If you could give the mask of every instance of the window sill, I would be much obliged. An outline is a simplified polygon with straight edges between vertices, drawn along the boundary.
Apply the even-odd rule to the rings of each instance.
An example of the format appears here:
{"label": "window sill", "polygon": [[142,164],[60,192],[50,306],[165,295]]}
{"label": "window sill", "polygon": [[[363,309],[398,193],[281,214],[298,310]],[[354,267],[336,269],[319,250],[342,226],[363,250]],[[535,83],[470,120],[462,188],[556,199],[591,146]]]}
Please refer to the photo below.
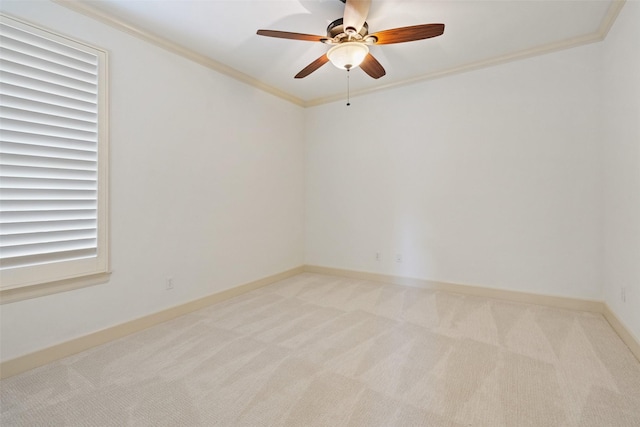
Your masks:
{"label": "window sill", "polygon": [[65,279],[57,281],[10,289],[0,290],[0,304],[6,304],[24,300],[77,289],[107,282],[110,278],[112,272],[104,272],[80,277]]}

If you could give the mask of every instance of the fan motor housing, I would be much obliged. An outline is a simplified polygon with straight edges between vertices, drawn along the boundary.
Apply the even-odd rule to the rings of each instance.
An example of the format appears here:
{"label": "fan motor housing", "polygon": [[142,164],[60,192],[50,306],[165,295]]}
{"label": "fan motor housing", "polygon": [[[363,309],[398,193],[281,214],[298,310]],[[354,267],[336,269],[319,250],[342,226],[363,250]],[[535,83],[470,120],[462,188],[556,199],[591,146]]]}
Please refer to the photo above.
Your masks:
{"label": "fan motor housing", "polygon": [[[330,23],[327,28],[327,37],[332,39],[345,33],[343,22],[343,18],[339,18]],[[368,24],[365,22],[359,32],[360,38],[363,38],[368,35]]]}

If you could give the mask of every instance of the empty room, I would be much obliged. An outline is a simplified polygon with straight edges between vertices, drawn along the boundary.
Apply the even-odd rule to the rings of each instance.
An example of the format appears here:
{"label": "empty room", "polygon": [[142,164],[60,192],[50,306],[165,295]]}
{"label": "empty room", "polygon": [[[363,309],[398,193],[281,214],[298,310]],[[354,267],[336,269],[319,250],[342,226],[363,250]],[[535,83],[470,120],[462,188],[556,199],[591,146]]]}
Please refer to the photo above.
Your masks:
{"label": "empty room", "polygon": [[640,426],[640,1],[584,0],[562,1],[488,0],[2,0],[0,7],[0,420],[1,426],[594,426]]}

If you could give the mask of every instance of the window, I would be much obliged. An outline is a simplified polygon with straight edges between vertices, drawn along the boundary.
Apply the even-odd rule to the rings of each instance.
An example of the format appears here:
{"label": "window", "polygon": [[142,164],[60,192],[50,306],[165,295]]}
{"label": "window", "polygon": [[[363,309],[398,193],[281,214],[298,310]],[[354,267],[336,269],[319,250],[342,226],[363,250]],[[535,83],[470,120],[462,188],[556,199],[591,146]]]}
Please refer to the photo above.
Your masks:
{"label": "window", "polygon": [[105,281],[108,276],[107,159],[106,52],[5,16],[0,16],[0,293],[3,303]]}

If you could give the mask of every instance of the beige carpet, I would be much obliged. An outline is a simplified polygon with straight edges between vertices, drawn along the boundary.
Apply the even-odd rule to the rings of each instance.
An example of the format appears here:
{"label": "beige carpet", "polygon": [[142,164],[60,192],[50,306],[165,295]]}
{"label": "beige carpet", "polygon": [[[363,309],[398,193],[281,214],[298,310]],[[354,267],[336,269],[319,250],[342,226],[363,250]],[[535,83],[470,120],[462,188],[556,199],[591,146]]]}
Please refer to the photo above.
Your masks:
{"label": "beige carpet", "polygon": [[314,274],[302,274],[117,341],[1,382],[2,426],[202,425],[254,426],[640,426],[640,365],[601,315],[522,304]]}

